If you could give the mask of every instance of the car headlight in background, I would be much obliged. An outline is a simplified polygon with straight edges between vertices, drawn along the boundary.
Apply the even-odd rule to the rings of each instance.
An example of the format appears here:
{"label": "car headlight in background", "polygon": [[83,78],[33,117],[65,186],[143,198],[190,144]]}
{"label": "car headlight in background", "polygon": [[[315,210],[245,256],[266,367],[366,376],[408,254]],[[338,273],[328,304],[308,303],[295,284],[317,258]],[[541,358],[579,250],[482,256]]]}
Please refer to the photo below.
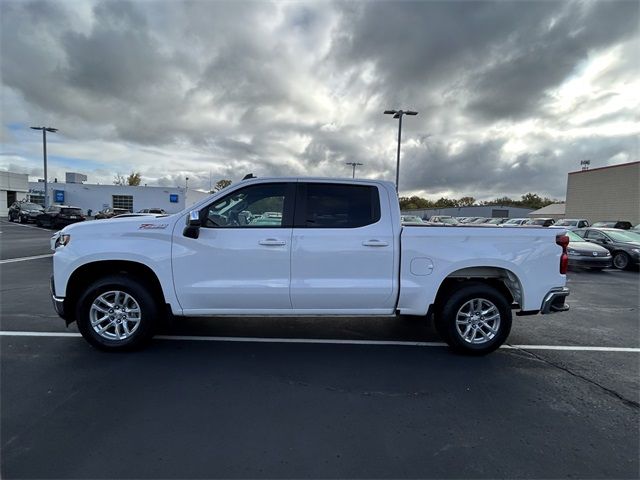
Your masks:
{"label": "car headlight in background", "polygon": [[577,256],[581,255],[581,253],[573,249],[569,248],[567,251],[568,254],[573,256]]}
{"label": "car headlight in background", "polygon": [[55,243],[55,248],[62,247],[68,245],[70,241],[71,237],[69,234],[61,234],[56,238]]}

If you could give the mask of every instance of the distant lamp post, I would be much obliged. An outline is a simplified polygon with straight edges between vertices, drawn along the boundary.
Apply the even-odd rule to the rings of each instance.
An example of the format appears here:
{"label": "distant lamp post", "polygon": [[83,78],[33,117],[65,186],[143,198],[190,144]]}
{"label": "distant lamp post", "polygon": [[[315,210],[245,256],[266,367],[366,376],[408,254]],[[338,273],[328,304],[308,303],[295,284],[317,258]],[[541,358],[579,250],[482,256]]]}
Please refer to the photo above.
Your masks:
{"label": "distant lamp post", "polygon": [[57,128],[47,127],[33,127],[32,125],[31,129],[38,130],[42,130],[43,140],[43,147],[44,169],[44,207],[48,208],[49,204],[48,199],[48,191],[47,168],[47,153],[46,132],[56,133],[59,130]]}
{"label": "distant lamp post", "polygon": [[188,183],[189,177],[186,177],[185,180],[185,194],[188,189]]}
{"label": "distant lamp post", "polygon": [[590,162],[591,164],[590,160],[583,160],[579,163],[581,164],[581,169],[582,171],[586,171],[589,170]]}
{"label": "distant lamp post", "polygon": [[355,174],[356,168],[357,166],[361,166],[364,164],[357,162],[346,162],[345,164],[353,167],[352,174],[352,178],[355,178]]}
{"label": "distant lamp post", "polygon": [[398,192],[399,181],[400,161],[401,135],[402,125],[402,117],[405,115],[409,115],[414,116],[419,113],[415,111],[393,110],[385,110],[383,114],[391,115],[399,120],[398,136],[397,153],[396,181],[396,192]]}

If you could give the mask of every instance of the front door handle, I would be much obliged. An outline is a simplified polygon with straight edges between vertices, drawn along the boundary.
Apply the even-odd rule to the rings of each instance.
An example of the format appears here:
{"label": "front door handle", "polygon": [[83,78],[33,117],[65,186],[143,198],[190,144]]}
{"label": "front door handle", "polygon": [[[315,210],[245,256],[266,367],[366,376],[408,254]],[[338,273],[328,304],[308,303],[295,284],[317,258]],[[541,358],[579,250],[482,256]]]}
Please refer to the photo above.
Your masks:
{"label": "front door handle", "polygon": [[370,240],[362,242],[363,247],[364,246],[375,247],[383,247],[388,246],[387,242],[375,239],[370,239]]}
{"label": "front door handle", "polygon": [[258,242],[260,245],[269,246],[283,246],[287,244],[284,240],[280,240],[272,238],[268,238],[266,239],[261,240]]}

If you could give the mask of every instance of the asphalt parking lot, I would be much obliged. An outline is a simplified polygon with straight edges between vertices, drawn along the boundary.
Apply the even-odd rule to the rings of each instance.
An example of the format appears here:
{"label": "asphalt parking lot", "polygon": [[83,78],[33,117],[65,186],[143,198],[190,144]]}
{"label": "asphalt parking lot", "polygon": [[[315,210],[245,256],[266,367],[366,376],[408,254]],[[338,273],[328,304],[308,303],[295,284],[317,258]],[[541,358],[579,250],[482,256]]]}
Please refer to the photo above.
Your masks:
{"label": "asphalt parking lot", "polygon": [[508,347],[482,358],[459,357],[440,345],[432,326],[419,319],[282,319],[176,319],[146,351],[127,354],[107,354],[94,350],[54,313],[47,293],[51,262],[48,240],[52,231],[0,221],[1,469],[2,478],[240,478],[295,477],[458,478],[638,478],[640,363],[639,293],[640,277],[637,271],[571,272],[569,278],[571,310],[564,314],[516,318]]}

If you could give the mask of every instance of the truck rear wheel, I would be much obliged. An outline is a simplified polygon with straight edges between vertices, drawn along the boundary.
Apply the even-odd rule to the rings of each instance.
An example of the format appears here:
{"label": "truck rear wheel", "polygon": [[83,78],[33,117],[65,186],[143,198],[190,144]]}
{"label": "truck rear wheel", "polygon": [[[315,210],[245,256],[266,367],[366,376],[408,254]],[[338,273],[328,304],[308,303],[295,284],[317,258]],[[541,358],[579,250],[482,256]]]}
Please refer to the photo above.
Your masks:
{"label": "truck rear wheel", "polygon": [[437,311],[435,317],[436,329],[446,343],[454,350],[463,353],[474,355],[481,355],[489,353],[500,347],[506,340],[510,332],[512,321],[512,314],[510,304],[501,292],[489,285],[479,282],[466,282],[448,297]]}
{"label": "truck rear wheel", "polygon": [[91,345],[102,350],[111,351],[133,350],[142,347],[152,338],[155,326],[159,319],[160,311],[150,291],[137,278],[118,274],[104,277],[91,284],[81,296],[77,305],[76,317],[80,333]]}

